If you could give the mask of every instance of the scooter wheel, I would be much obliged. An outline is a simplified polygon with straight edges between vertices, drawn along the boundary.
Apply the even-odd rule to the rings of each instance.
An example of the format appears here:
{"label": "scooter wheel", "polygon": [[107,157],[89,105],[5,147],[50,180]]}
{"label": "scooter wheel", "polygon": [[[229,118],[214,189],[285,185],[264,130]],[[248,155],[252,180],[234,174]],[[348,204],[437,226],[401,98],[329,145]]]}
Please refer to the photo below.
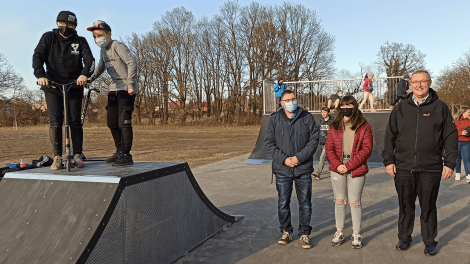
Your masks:
{"label": "scooter wheel", "polygon": [[67,172],[70,172],[70,168],[71,166],[69,158],[68,160],[67,158],[66,165]]}

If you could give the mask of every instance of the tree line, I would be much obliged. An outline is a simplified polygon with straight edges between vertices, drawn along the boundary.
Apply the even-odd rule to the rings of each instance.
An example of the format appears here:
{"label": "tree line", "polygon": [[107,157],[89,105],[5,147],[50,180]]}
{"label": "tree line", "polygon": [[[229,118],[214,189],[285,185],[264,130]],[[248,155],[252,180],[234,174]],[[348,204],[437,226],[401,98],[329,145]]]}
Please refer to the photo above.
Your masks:
{"label": "tree line", "polygon": [[[152,31],[142,34],[132,34],[121,38],[133,54],[138,64],[138,83],[140,91],[136,98],[134,118],[137,124],[145,122],[166,124],[171,123],[183,124],[188,120],[211,120],[218,123],[231,124],[251,124],[258,123],[263,112],[263,92],[262,81],[266,79],[274,81],[281,77],[286,81],[308,81],[338,78],[363,78],[366,72],[373,71],[376,75],[397,76],[426,68],[425,59],[426,55],[410,44],[386,41],[379,49],[375,61],[367,65],[359,63],[359,71],[335,70],[335,37],[324,29],[315,11],[302,5],[285,2],[280,5],[253,3],[242,6],[238,2],[229,0],[221,5],[217,14],[210,18],[205,16],[198,19],[187,9],[180,7],[166,12],[154,23]],[[44,112],[41,93],[27,90],[22,79],[8,62],[5,55],[0,53],[0,126],[9,126],[13,123],[28,125],[47,122],[47,116]],[[448,104],[462,105],[468,98],[454,95],[455,87],[465,87],[466,78],[470,77],[470,55],[466,54],[455,66],[445,69],[435,84],[441,96]],[[106,91],[110,78],[105,74],[93,83],[102,93],[94,95],[91,104],[95,112],[89,110],[90,120],[105,122]],[[348,88],[352,94],[361,93],[361,81]]]}

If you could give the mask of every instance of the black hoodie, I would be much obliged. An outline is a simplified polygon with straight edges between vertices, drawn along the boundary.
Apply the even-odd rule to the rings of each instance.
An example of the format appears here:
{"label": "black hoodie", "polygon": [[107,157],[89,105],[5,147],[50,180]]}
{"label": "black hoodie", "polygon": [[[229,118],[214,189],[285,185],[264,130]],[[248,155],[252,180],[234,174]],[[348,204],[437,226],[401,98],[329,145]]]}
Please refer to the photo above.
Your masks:
{"label": "black hoodie", "polygon": [[434,90],[430,88],[428,98],[417,107],[412,98],[413,94],[411,92],[405,100],[395,106],[390,115],[384,138],[384,149],[382,153],[384,160],[384,166],[395,164],[397,168],[415,171],[442,172],[443,164],[451,169],[455,169],[457,155],[458,133],[450,111],[447,105],[439,99],[437,94]]}
{"label": "black hoodie", "polygon": [[[85,38],[78,36],[75,32],[70,38],[65,38],[60,35],[58,29],[53,29],[55,30],[44,33],[34,51],[33,60],[34,75],[38,78],[44,77],[55,82],[64,84],[76,81],[80,75],[85,75],[88,79],[94,71],[94,59],[89,46]],[[46,70],[44,70],[44,64],[46,64]],[[82,95],[83,93],[83,89],[81,89]]]}

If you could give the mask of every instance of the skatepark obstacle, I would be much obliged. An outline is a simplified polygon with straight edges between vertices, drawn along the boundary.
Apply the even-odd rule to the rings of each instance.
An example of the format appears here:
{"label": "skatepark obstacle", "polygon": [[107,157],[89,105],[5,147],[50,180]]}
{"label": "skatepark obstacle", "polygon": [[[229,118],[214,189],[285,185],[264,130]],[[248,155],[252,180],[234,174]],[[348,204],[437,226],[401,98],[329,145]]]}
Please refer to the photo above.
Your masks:
{"label": "skatepark obstacle", "polygon": [[171,263],[240,218],[223,213],[208,200],[197,183],[187,163],[159,162],[136,162],[134,166],[122,167],[113,167],[100,162],[88,162],[84,169],[73,169],[68,173],[64,170],[55,171],[45,168],[7,173],[0,183],[0,234],[2,241],[0,245],[0,263]]}

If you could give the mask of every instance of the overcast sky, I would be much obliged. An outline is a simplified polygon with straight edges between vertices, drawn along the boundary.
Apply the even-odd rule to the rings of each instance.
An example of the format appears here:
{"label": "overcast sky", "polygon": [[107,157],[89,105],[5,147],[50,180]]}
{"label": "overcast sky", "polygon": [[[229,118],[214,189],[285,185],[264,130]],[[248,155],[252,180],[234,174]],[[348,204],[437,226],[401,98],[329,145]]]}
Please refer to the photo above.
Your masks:
{"label": "overcast sky", "polygon": [[[296,0],[289,2],[302,4],[316,11],[325,30],[335,36],[335,50],[336,62],[335,66],[338,70],[345,69],[356,72],[360,63],[371,64],[376,58],[380,45],[387,41],[411,44],[427,55],[426,59],[427,67],[436,75],[470,49],[469,15],[470,1],[398,0],[394,1],[348,0]],[[94,43],[91,33],[85,30],[96,20],[104,20],[113,28],[113,38],[118,39],[134,32],[139,34],[150,31],[154,22],[159,19],[164,12],[180,6],[192,11],[197,20],[204,15],[211,17],[216,14],[224,1],[202,0],[143,1],[139,0],[125,1],[121,0],[107,1],[60,1],[44,0],[38,1],[14,0],[12,1],[3,1],[0,11],[0,52],[5,54],[18,73],[22,74],[29,89],[36,89],[32,66],[32,57],[33,51],[43,33],[56,27],[55,22],[58,13],[62,10],[69,10],[77,14],[79,35],[86,37],[93,51],[95,59],[99,59],[99,49]],[[281,4],[285,1],[271,0],[258,0],[259,3]],[[253,1],[239,0],[240,5],[246,5]]]}

